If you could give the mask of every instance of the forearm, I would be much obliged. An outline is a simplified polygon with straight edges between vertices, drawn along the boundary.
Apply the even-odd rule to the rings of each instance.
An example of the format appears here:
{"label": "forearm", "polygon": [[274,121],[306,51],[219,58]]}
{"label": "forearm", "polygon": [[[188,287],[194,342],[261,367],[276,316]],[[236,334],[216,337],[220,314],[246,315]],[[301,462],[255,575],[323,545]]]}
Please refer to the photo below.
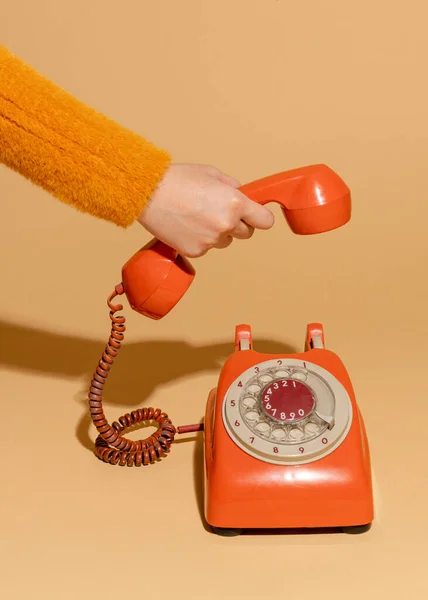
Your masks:
{"label": "forearm", "polygon": [[82,211],[124,227],[130,225],[140,214],[154,189],[170,164],[170,157],[168,153],[88,107],[48,80],[0,45],[0,161],[62,201]]}

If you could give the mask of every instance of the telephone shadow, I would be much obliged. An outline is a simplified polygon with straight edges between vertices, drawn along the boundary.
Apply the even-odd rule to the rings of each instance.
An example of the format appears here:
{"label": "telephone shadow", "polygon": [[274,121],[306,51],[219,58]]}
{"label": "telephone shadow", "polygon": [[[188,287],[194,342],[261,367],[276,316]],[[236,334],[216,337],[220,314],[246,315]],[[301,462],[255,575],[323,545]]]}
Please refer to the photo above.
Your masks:
{"label": "telephone shadow", "polygon": [[[199,373],[219,373],[223,362],[234,350],[234,340],[203,345],[195,345],[181,340],[151,340],[138,342],[125,340],[108,378],[104,396],[104,405],[123,407],[123,413],[147,405],[151,394],[160,386]],[[108,336],[108,331],[105,341],[77,336],[59,334],[0,320],[0,366],[21,371],[48,374],[58,377],[86,380],[86,385],[74,399],[81,403],[85,410],[76,427],[76,437],[83,446],[92,452],[94,444],[89,435],[92,424],[87,407],[87,392],[90,380],[105,347]],[[176,438],[176,443],[194,442],[194,483],[199,512],[203,522],[203,434],[190,437]],[[255,342],[258,351],[264,353],[290,354],[296,352],[295,348],[276,340],[257,338]]]}

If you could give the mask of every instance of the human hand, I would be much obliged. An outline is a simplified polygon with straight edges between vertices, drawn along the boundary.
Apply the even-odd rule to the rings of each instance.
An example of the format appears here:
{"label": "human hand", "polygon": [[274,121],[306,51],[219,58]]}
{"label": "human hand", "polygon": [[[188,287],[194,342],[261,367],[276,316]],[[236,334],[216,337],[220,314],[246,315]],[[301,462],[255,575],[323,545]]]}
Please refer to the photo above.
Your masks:
{"label": "human hand", "polygon": [[227,248],[234,239],[249,239],[253,234],[255,229],[268,230],[274,223],[274,217],[271,211],[248,198],[238,190],[240,183],[211,166],[189,164],[173,164],[168,169],[138,220],[152,235],[176,250],[184,256],[191,258],[201,257],[213,248]]}

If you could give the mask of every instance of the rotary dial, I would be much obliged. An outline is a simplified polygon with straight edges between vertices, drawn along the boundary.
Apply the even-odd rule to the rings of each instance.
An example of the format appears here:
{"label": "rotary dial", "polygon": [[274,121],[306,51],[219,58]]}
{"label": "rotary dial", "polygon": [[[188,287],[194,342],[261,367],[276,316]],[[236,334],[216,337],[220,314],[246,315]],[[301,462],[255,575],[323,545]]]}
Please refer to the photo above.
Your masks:
{"label": "rotary dial", "polygon": [[282,463],[311,462],[332,451],[342,442],[348,431],[351,423],[352,406],[346,390],[332,374],[317,365],[294,359],[266,361],[249,369],[233,382],[224,398],[223,413],[224,423],[229,434],[237,445],[250,454],[266,462]]}

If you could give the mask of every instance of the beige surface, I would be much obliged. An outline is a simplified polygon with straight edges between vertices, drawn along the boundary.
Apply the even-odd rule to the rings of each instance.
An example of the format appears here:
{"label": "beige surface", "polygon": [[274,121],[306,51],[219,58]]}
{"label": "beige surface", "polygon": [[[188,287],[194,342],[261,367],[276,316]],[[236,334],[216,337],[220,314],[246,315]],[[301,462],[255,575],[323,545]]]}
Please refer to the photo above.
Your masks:
{"label": "beige surface", "polygon": [[420,600],[427,598],[427,400],[424,379],[428,330],[426,273],[427,239],[426,149],[428,136],[426,67],[428,10],[413,0],[396,9],[390,2],[315,2],[196,0],[144,2],[18,0],[0,3],[0,40],[78,97],[172,151],[176,160],[212,163],[245,182],[281,170],[323,161],[341,173],[353,190],[354,218],[345,229],[317,238],[297,238],[287,230],[278,211],[275,229],[196,261],[198,276],[190,292],[169,317],[157,324],[130,313],[127,343],[109,384],[107,414],[111,419],[140,405],[160,405],[178,425],[201,419],[208,391],[215,383],[222,357],[232,350],[235,323],[251,322],[258,349],[301,348],[307,321],[323,321],[329,346],[341,355],[351,374],[368,429],[376,481],[377,519],[370,533],[362,537],[265,535],[224,540],[208,534],[201,522],[201,442],[178,443],[167,460],[149,469],[121,469],[99,463],[90,452],[95,433],[86,416],[85,389],[108,336],[109,322],[104,299],[120,277],[121,264],[149,237],[136,226],[126,233],[72,211],[4,168],[0,168],[2,281],[0,337],[1,353],[1,464],[0,569],[4,598],[90,599],[131,597],[224,598],[406,598]]}

